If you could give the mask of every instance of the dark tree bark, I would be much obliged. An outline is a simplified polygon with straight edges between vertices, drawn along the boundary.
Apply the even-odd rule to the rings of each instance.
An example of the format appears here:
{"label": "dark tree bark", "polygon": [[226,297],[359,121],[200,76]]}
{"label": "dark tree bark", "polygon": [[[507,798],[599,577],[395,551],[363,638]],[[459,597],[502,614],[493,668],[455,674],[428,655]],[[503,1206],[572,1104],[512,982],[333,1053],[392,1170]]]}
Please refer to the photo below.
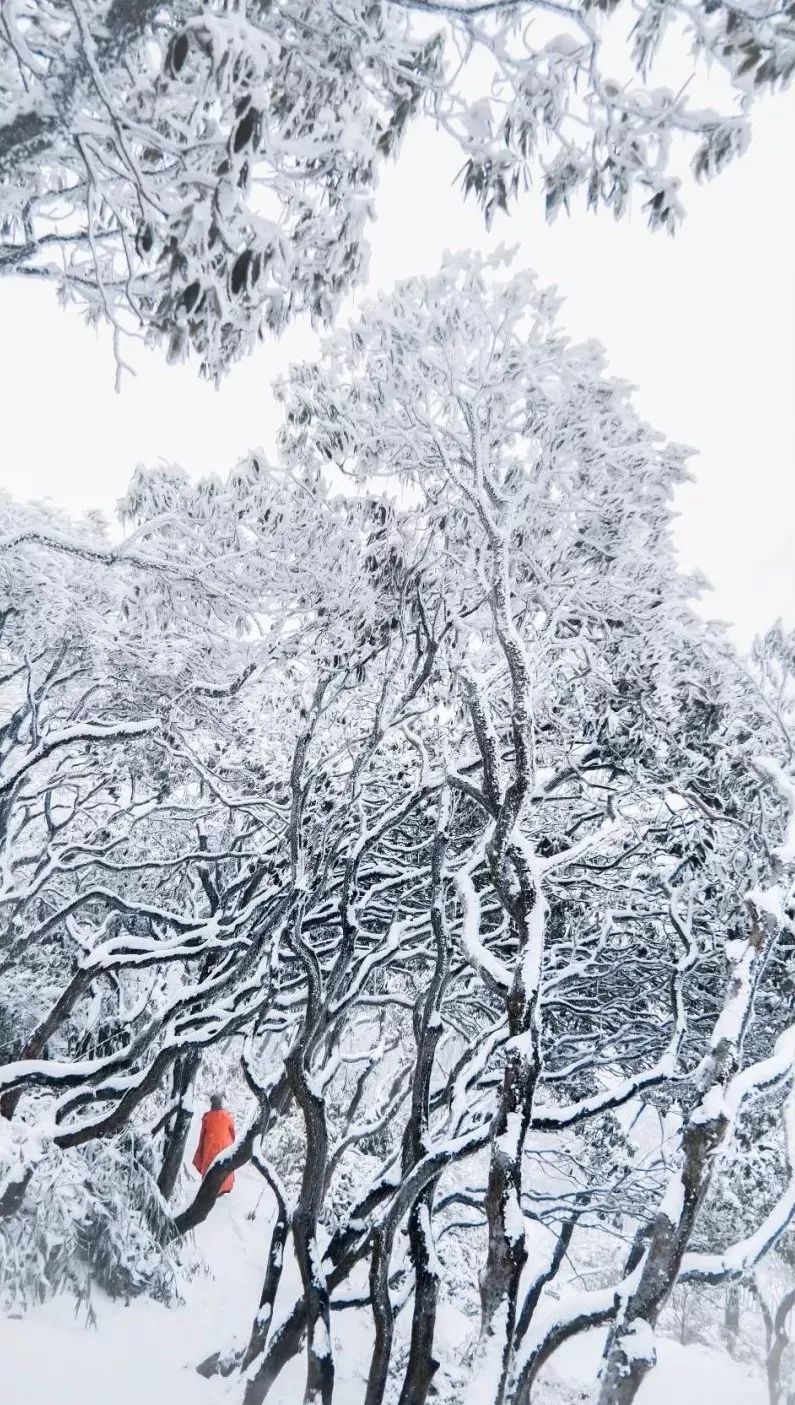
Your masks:
{"label": "dark tree bark", "polygon": [[[621,1299],[616,1292],[612,1298],[593,1307],[585,1307],[582,1311],[553,1325],[524,1362],[514,1386],[511,1405],[530,1405],[532,1389],[539,1372],[555,1351],[568,1340],[582,1332],[602,1326],[614,1320],[617,1315]],[[645,1224],[637,1232],[624,1269],[625,1280],[636,1268],[642,1259],[652,1228]],[[528,1296],[537,1302],[540,1291],[536,1295],[534,1283]],[[547,1270],[543,1280],[548,1282],[553,1275]],[[524,1324],[525,1312],[523,1308],[520,1326]]]}
{"label": "dark tree bark", "polygon": [[425,1405],[431,1384],[440,1364],[433,1351],[439,1286],[439,1276],[431,1235],[431,1226],[434,1186],[430,1186],[414,1207],[409,1218],[409,1243],[415,1278],[415,1292],[409,1358],[398,1405]]}
{"label": "dark tree bark", "polygon": [[28,1186],[33,1176],[34,1168],[26,1168],[24,1174],[18,1179],[11,1181],[6,1187],[0,1199],[0,1219],[14,1216],[21,1209]]}
{"label": "dark tree bark", "polygon": [[545,1336],[543,1340],[528,1358],[517,1380],[511,1399],[511,1405],[531,1405],[531,1397],[532,1387],[540,1371],[555,1351],[567,1341],[581,1333],[604,1325],[615,1317],[618,1305],[618,1300],[612,1304],[604,1307],[597,1311],[585,1311],[580,1315],[554,1325]]}
{"label": "dark tree bark", "polygon": [[334,1366],[331,1342],[329,1292],[317,1237],[318,1222],[324,1196],[328,1155],[328,1139],[323,1098],[310,1086],[303,1060],[303,1049],[299,1043],[287,1056],[285,1064],[291,1088],[304,1116],[306,1135],[306,1148],[303,1177],[297,1205],[292,1218],[293,1241],[303,1286],[306,1309],[307,1371],[304,1405],[331,1405],[334,1383]]}
{"label": "dark tree bark", "polygon": [[[488,1224],[488,1252],[481,1278],[481,1344],[494,1335],[499,1320],[503,1343],[501,1370],[494,1394],[494,1405],[503,1405],[516,1327],[519,1286],[527,1255],[521,1208],[523,1148],[530,1120],[539,1067],[536,991],[526,991],[523,964],[520,958],[508,998],[508,1023],[511,1040],[525,1039],[526,1045],[514,1043],[507,1053],[499,1106],[491,1127],[491,1154],[485,1206]],[[522,865],[520,898],[513,905],[512,924],[517,933],[520,952],[534,938],[529,931],[534,904],[541,901]]]}
{"label": "dark tree bark", "polygon": [[655,1216],[637,1287],[630,1295],[620,1318],[611,1332],[606,1346],[599,1405],[632,1405],[641,1383],[655,1362],[649,1346],[659,1315],[675,1284],[683,1255],[690,1239],[697,1214],[709,1184],[712,1155],[726,1131],[726,1118],[721,1115],[711,1119],[693,1120],[684,1133],[680,1207],[675,1213],[663,1203]]}
{"label": "dark tree bark", "polygon": [[638,1279],[608,1337],[604,1352],[599,1405],[631,1405],[643,1380],[654,1363],[653,1330],[676,1282],[684,1253],[688,1246],[700,1206],[709,1187],[716,1152],[727,1135],[731,1123],[724,1104],[727,1087],[738,1067],[743,1035],[752,1006],[757,974],[765,947],[763,930],[754,922],[749,942],[736,964],[725,993],[722,1009],[714,1026],[709,1053],[700,1069],[698,1081],[700,1096],[687,1121],[682,1138],[682,1166],[678,1177],[670,1180],[668,1190],[651,1224],[649,1242],[640,1266]]}
{"label": "dark tree bark", "polygon": [[369,1279],[371,1308],[374,1324],[374,1343],[365,1397],[365,1405],[381,1405],[387,1383],[393,1335],[394,1323],[389,1287],[389,1263],[391,1240],[381,1228],[374,1233]]}
{"label": "dark tree bark", "polygon": [[[412,1096],[412,1106],[404,1144],[404,1174],[422,1159],[429,1147],[430,1088],[437,1045],[442,1032],[440,1007],[450,968],[450,944],[445,915],[444,866],[447,852],[450,811],[449,792],[442,793],[431,859],[432,893],[430,917],[435,946],[434,968],[426,998],[414,1017],[417,1043],[417,1064]],[[439,1277],[432,1237],[432,1209],[437,1181],[433,1180],[422,1192],[410,1211],[408,1224],[409,1244],[415,1282],[414,1303],[409,1355],[399,1405],[425,1405],[428,1391],[439,1364],[433,1352],[439,1283]]]}
{"label": "dark tree bark", "polygon": [[250,1339],[241,1363],[241,1368],[244,1372],[251,1363],[264,1352],[268,1335],[272,1322],[275,1303],[283,1267],[284,1251],[289,1230],[290,1220],[284,1195],[280,1182],[265,1161],[255,1154],[254,1163],[266,1181],[274,1197],[276,1208],[276,1215],[272,1228],[266,1270],[261,1293],[258,1312],[253,1324]]}
{"label": "dark tree bark", "polygon": [[200,1062],[200,1053],[191,1051],[177,1060],[172,1071],[172,1097],[177,1104],[165,1129],[163,1161],[158,1179],[158,1187],[165,1200],[169,1200],[173,1194],[184,1157],[192,1116],[192,1109],[189,1096]]}
{"label": "dark tree bark", "polygon": [[[276,1216],[272,1227],[265,1275],[258,1309],[245,1350],[225,1357],[217,1350],[197,1366],[197,1372],[206,1378],[216,1375],[228,1376],[237,1370],[245,1371],[254,1360],[263,1354],[272,1322],[275,1302],[282,1273],[284,1250],[289,1229],[289,1215],[280,1182],[266,1163],[255,1152],[251,1158],[273,1193],[276,1205]],[[256,1392],[256,1382],[247,1382],[245,1399],[248,1403],[250,1390]]]}
{"label": "dark tree bark", "polygon": [[[245,1405],[262,1405],[271,1387],[288,1362],[300,1351],[306,1326],[306,1305],[303,1297],[295,1301],[289,1314],[270,1336],[260,1367],[247,1383]],[[327,1284],[330,1292],[346,1279],[351,1270],[364,1256],[368,1245],[359,1228],[353,1229],[346,1226],[335,1232],[326,1250],[324,1261],[327,1266]],[[393,1184],[385,1183],[375,1188],[354,1210],[351,1221],[355,1224],[365,1219],[395,1191]]]}
{"label": "dark tree bark", "polygon": [[514,1347],[518,1348],[530,1325],[544,1287],[555,1278],[562,1264],[572,1239],[576,1221],[574,1216],[562,1225],[549,1265],[539,1273],[527,1292],[516,1326],[514,1341]]}

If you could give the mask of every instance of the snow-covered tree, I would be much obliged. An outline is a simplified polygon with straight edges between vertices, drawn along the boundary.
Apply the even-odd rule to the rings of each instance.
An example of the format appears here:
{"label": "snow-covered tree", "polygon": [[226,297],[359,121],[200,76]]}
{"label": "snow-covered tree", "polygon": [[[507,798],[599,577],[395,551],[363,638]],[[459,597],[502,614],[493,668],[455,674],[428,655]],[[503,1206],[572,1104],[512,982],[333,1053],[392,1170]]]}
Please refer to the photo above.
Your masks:
{"label": "snow-covered tree", "polygon": [[[367,265],[366,233],[381,161],[396,154],[408,122],[425,113],[461,145],[463,190],[474,193],[488,220],[528,186],[539,188],[551,216],[581,194],[590,206],[622,214],[637,189],[652,226],[673,231],[682,213],[678,184],[689,154],[696,175],[711,177],[748,145],[747,110],[756,94],[788,83],[795,66],[791,13],[782,7],[649,0],[639,5],[583,0],[567,7],[539,0],[343,0],[335,5],[301,0],[168,0],[8,0],[0,20],[0,272],[48,280],[90,316],[164,344],[172,361],[195,352],[205,373],[215,377],[266,333],[277,332],[302,311],[326,322]],[[720,73],[715,106],[699,106],[687,90],[690,68]],[[682,60],[674,88],[661,84],[654,62],[663,47]]]}
{"label": "snow-covered tree", "polygon": [[[258,1313],[237,1353],[209,1352],[201,1370],[238,1373],[246,1405],[260,1405],[283,1367],[306,1345],[306,1400],[331,1405],[335,1383],[335,1319],[364,1308],[372,1324],[366,1405],[460,1398],[465,1377],[479,1400],[524,1405],[552,1351],[579,1329],[608,1325],[602,1397],[630,1401],[653,1358],[653,1330],[676,1284],[746,1280],[795,1213],[792,1167],[792,892],[790,643],[772,631],[750,673],[688,605],[695,584],[677,573],[671,537],[673,489],[685,474],[685,454],[638,419],[627,387],[607,376],[599,347],[571,345],[558,328],[556,301],[532,279],[475,258],[458,258],[433,279],[403,283],[328,342],[319,364],[295,368],[280,391],[286,411],[278,472],[253,455],[223,481],[140,471],[123,505],[129,536],[113,547],[98,532],[7,507],[0,545],[10,603],[4,623],[3,889],[14,932],[0,976],[0,1001],[34,978],[42,999],[0,1075],[10,1166],[0,1203],[13,1235],[49,1155],[113,1153],[122,1134],[144,1139],[164,1198],[156,1203],[172,1241],[210,1215],[225,1174],[251,1161],[276,1206]],[[166,1204],[183,1147],[190,1083],[210,1050],[238,1066],[250,1099],[237,1141],[211,1165],[194,1196]],[[722,1189],[715,1169],[746,1131],[763,1098],[778,1148],[756,1214],[734,1227],[713,1213]],[[473,1321],[464,1377],[440,1349],[436,1319],[452,1280]],[[567,1262],[593,1263],[593,1235],[600,1243],[598,1282],[570,1290]],[[53,601],[52,635],[35,640],[35,595]],[[289,1244],[301,1277],[295,1298],[281,1269]],[[637,1157],[633,1127],[660,1128]]]}
{"label": "snow-covered tree", "polygon": [[[683,470],[680,452],[660,445],[632,413],[623,388],[605,381],[597,349],[567,347],[555,329],[550,303],[523,276],[496,290],[477,261],[463,260],[431,283],[409,282],[330,343],[324,364],[292,375],[284,449],[295,462],[330,461],[368,486],[380,477],[418,499],[434,536],[423,570],[423,593],[440,575],[439,594],[450,623],[448,704],[457,695],[469,721],[462,760],[452,760],[451,786],[468,771],[466,793],[483,815],[451,875],[461,899],[460,936],[466,958],[491,994],[502,993],[503,1072],[489,1130],[490,1166],[485,1190],[488,1248],[481,1282],[483,1374],[501,1400],[509,1387],[520,1278],[525,1260],[521,1205],[524,1147],[546,1079],[561,1093],[572,1054],[579,1074],[610,1064],[622,1077],[618,1089],[551,1115],[552,1125],[574,1124],[638,1095],[642,1087],[671,1077],[691,1033],[683,993],[691,966],[711,967],[720,982],[724,940],[744,942],[746,889],[727,879],[740,861],[747,886],[765,878],[769,838],[764,827],[752,848],[744,831],[739,852],[733,824],[742,792],[758,792],[758,776],[743,756],[757,712],[751,696],[738,705],[739,681],[720,682],[728,658],[691,618],[669,554],[670,492]],[[674,982],[666,1029],[657,980],[635,972],[630,989],[621,988],[638,928],[644,933],[643,956]],[[597,1027],[569,1033],[554,1006],[577,1002],[598,978]],[[484,942],[482,883],[497,906]],[[590,868],[613,875],[606,892]],[[544,978],[557,990],[545,1009]],[[640,1034],[647,1019],[658,1044]],[[615,895],[627,908],[615,922]],[[617,1016],[605,1030],[605,1005]],[[555,794],[565,777],[565,803]]]}

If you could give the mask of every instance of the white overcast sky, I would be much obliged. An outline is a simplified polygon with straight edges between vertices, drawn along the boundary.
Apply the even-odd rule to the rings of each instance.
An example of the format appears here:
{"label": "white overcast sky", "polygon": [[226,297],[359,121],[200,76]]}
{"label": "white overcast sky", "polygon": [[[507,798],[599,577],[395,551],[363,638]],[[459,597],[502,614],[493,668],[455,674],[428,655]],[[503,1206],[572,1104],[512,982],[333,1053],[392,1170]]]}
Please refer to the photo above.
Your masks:
{"label": "white overcast sky", "polygon": [[[795,93],[759,104],[750,152],[711,185],[687,189],[688,219],[677,238],[648,234],[640,209],[622,223],[582,213],[546,226],[538,199],[527,199],[487,236],[478,212],[451,185],[461,156],[430,128],[413,131],[396,166],[387,168],[378,194],[369,290],[387,288],[397,278],[437,270],[445,250],[518,244],[519,259],[565,295],[563,319],[572,336],[602,341],[613,372],[637,385],[639,409],[659,430],[699,451],[692,465],[696,482],[679,493],[678,539],[683,565],[700,567],[713,584],[707,613],[732,622],[742,643],[780,614],[795,622],[795,483],[792,422],[795,379],[795,167]],[[226,472],[249,448],[262,447],[272,455],[279,419],[270,384],[291,361],[314,355],[318,339],[304,326],[292,329],[279,343],[267,343],[229,374],[219,391],[198,379],[194,366],[169,368],[161,356],[134,346],[130,354],[137,371],[116,395],[109,335],[88,329],[74,312],[61,311],[50,288],[8,279],[0,284],[0,485],[21,498],[46,498],[75,512],[98,506],[109,515],[138,463],[178,462],[191,473]]]}

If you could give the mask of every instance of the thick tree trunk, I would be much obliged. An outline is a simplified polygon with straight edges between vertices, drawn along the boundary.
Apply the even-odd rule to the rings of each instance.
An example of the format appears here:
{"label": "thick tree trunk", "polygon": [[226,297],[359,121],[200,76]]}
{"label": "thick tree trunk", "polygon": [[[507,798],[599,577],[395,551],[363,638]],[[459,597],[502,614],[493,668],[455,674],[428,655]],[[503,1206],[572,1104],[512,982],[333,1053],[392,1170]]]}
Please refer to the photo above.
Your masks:
{"label": "thick tree trunk", "polygon": [[726,1090],[737,1067],[743,1032],[752,1002],[763,939],[762,931],[754,927],[751,940],[746,944],[729,981],[721,1013],[713,1029],[709,1054],[700,1069],[698,1079],[701,1095],[682,1132],[682,1170],[670,1179],[667,1191],[651,1224],[649,1243],[638,1269],[637,1284],[628,1296],[608,1338],[604,1353],[599,1405],[632,1405],[643,1379],[654,1364],[654,1328],[676,1282],[684,1252],[688,1245],[698,1211],[709,1186],[715,1153],[725,1138],[731,1122],[725,1106]]}
{"label": "thick tree trunk", "polygon": [[644,1255],[637,1286],[627,1299],[623,1312],[609,1335],[605,1353],[599,1405],[631,1405],[644,1378],[654,1364],[653,1334],[659,1315],[675,1284],[682,1258],[689,1241],[698,1210],[708,1187],[713,1153],[725,1134],[727,1123],[724,1115],[711,1118],[693,1117],[684,1134],[683,1143],[684,1162],[680,1177],[674,1180],[653,1221],[649,1245]]}
{"label": "thick tree trunk", "polygon": [[306,1307],[304,1299],[300,1298],[295,1302],[289,1315],[271,1336],[259,1367],[247,1380],[243,1405],[262,1405],[274,1383],[284,1368],[300,1351],[306,1324]]}
{"label": "thick tree trunk", "polygon": [[8,1182],[0,1196],[0,1219],[16,1215],[22,1206],[28,1186],[33,1176],[35,1167],[27,1167],[18,1178]]}
{"label": "thick tree trunk", "polygon": [[507,1339],[513,1339],[516,1314],[516,1297],[520,1277],[527,1258],[521,1202],[522,1176],[521,1164],[524,1139],[529,1121],[529,1107],[534,1084],[519,1060],[509,1056],[500,1107],[492,1127],[492,1149],[485,1206],[488,1223],[488,1255],[481,1277],[482,1336],[493,1334],[499,1315],[506,1315],[502,1331]]}
{"label": "thick tree trunk", "polygon": [[310,1209],[299,1206],[293,1216],[292,1227],[296,1256],[302,1279],[306,1309],[307,1341],[307,1372],[304,1405],[331,1405],[334,1383],[334,1366],[331,1343],[329,1298],[317,1236],[317,1219]]}
{"label": "thick tree trunk", "polygon": [[431,1223],[434,1186],[430,1186],[417,1203],[409,1216],[409,1242],[415,1277],[415,1294],[409,1357],[398,1405],[425,1405],[431,1384],[440,1363],[433,1353],[439,1285],[439,1273],[432,1237]]}

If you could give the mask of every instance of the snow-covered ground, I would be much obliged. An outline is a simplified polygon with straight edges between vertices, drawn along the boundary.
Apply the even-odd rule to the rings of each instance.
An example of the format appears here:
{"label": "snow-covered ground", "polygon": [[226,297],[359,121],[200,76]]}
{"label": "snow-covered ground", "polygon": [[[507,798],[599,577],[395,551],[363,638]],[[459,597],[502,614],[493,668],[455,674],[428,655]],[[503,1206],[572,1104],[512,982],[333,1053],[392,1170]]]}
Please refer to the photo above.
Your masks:
{"label": "snow-covered ground", "polygon": [[[638,1396],[638,1405],[767,1405],[767,1391],[762,1375],[734,1361],[724,1352],[711,1350],[699,1345],[684,1347],[667,1337],[659,1337],[656,1343],[658,1362],[642,1386]],[[600,1331],[580,1337],[562,1348],[553,1358],[537,1392],[539,1405],[552,1405],[552,1401],[569,1402],[591,1402],[595,1396],[594,1384],[599,1365],[603,1336]]]}
{"label": "snow-covered ground", "polygon": [[[186,1286],[183,1305],[170,1309],[142,1300],[125,1307],[97,1293],[94,1302],[98,1326],[88,1328],[75,1318],[72,1302],[62,1298],[46,1303],[21,1320],[0,1320],[0,1364],[2,1368],[4,1405],[227,1405],[241,1398],[240,1380],[205,1380],[195,1372],[196,1361],[244,1332],[256,1308],[269,1225],[269,1200],[258,1177],[249,1169],[239,1173],[233,1194],[220,1200],[196,1236],[196,1252],[204,1265]],[[658,1343],[659,1363],[640,1392],[641,1405],[767,1405],[763,1380],[724,1355],[701,1347],[683,1348],[664,1338]],[[591,1400],[601,1344],[600,1333],[571,1343],[557,1354],[537,1392],[539,1405]],[[367,1344],[347,1340],[338,1355],[337,1405],[362,1405]],[[270,1405],[300,1405],[303,1393],[302,1362],[298,1360],[271,1394]],[[456,1324],[442,1320],[440,1331],[453,1334]]]}

